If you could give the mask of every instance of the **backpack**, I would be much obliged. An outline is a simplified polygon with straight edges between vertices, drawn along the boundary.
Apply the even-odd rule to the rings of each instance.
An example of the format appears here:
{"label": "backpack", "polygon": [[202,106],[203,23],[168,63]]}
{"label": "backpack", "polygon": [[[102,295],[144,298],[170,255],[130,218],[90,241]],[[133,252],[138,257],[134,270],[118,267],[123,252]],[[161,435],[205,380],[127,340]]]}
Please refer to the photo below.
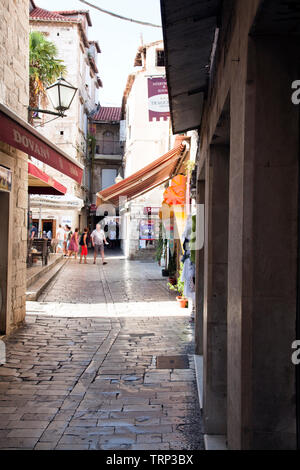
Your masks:
{"label": "backpack", "polygon": [[79,243],[80,246],[84,246],[84,237],[85,233],[84,231],[81,235]]}

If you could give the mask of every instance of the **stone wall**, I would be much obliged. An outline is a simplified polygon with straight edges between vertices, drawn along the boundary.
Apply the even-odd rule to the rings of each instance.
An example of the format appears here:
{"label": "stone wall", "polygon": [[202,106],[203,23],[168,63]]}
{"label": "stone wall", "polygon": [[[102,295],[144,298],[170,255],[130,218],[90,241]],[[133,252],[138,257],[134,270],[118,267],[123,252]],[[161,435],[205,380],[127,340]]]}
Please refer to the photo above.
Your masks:
{"label": "stone wall", "polygon": [[[9,208],[8,239],[3,242],[2,250],[6,249],[6,242],[8,251],[6,316],[6,333],[8,333],[25,318],[26,263],[27,243],[28,170],[27,165],[27,155],[5,144],[0,141],[0,164],[13,171],[12,190],[9,197]],[[28,61],[29,7],[28,0],[13,1],[9,0],[3,0],[1,6],[0,45],[0,102],[8,107],[22,118],[27,120],[28,93],[29,81]]]}
{"label": "stone wall", "polygon": [[[298,78],[296,66],[299,53],[292,39],[281,36],[250,38],[249,33],[262,3],[258,0],[243,2],[233,2],[234,8],[221,30],[211,86],[202,121],[198,181],[205,167],[207,175],[205,185],[213,184],[213,176],[220,179],[217,188],[206,188],[206,212],[210,215],[215,238],[206,237],[204,267],[205,280],[203,328],[204,332],[204,415],[211,419],[204,421],[204,432],[211,434],[225,433],[229,449],[294,449],[296,445],[295,370],[291,360],[291,346],[296,334],[297,269],[298,171],[298,151],[299,147],[298,110],[291,102],[291,83]],[[225,113],[230,113],[229,169],[229,208],[227,220],[223,221],[224,209],[218,213],[219,208],[208,197],[225,184],[225,176],[216,175],[215,165],[221,163],[220,157],[216,159],[212,145],[222,130],[218,124]],[[224,242],[224,236],[228,236],[228,270],[224,273],[215,270],[214,255]],[[219,406],[223,407],[217,416],[213,415]],[[218,330],[224,323],[224,330],[220,336]],[[220,305],[214,305],[213,301],[220,300]],[[219,373],[227,368],[227,375]],[[226,403],[219,400],[226,397]]]}
{"label": "stone wall", "polygon": [[[41,21],[30,18],[30,31],[40,31],[47,39],[56,45],[59,59],[63,61],[66,68],[65,79],[78,89],[69,110],[65,111],[66,117],[57,119],[50,123],[51,117],[46,115],[40,115],[42,123],[47,121],[47,124],[38,127],[37,130],[54,143],[66,153],[84,165],[87,148],[87,116],[96,106],[95,99],[97,99],[95,91],[96,87],[96,77],[90,66],[88,58],[88,50],[83,43],[78,24],[73,22]],[[41,169],[61,183],[67,188],[67,195],[75,196],[85,202],[88,194],[88,182],[84,175],[81,185],[62,173],[44,164],[38,164]],[[78,226],[85,227],[87,219],[87,214],[84,206],[80,212],[74,213],[73,229]],[[42,217],[46,218],[48,210],[47,205],[42,204]],[[61,222],[59,206],[56,215],[57,224]],[[47,108],[51,110],[51,103],[47,103]],[[71,205],[67,211],[72,211]]]}

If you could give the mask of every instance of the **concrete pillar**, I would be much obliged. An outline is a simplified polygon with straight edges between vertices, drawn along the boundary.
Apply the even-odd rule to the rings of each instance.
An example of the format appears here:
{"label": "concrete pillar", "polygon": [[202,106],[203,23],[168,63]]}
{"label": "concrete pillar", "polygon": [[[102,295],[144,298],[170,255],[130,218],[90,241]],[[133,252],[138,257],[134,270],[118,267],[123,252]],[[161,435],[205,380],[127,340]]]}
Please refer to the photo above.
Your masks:
{"label": "concrete pillar", "polygon": [[[196,288],[195,297],[195,354],[199,355],[203,355],[203,312],[204,290],[204,250],[203,248],[200,250],[196,249],[196,275],[195,284]],[[197,180],[197,193],[196,204],[205,204],[205,181]]]}
{"label": "concrete pillar", "polygon": [[209,160],[206,164],[205,203],[205,243],[204,266],[205,271],[204,294],[204,316],[203,320],[204,338],[203,401],[204,433],[209,434],[226,434],[226,405],[227,369],[226,365],[227,359],[227,281],[228,259],[228,198],[229,150],[228,146],[211,146]]}
{"label": "concrete pillar", "polygon": [[[298,195],[299,109],[291,103],[291,83],[298,78],[297,67],[299,54],[294,40],[282,37],[264,37],[249,40],[248,73],[245,79],[245,90],[236,90],[240,83],[234,82],[231,92],[232,99],[231,104],[232,124],[231,141],[230,196],[228,294],[228,444],[230,449],[294,449],[296,444],[295,370],[291,361],[292,343],[296,338],[297,260],[297,221],[299,216]],[[240,116],[243,109],[244,117]]]}

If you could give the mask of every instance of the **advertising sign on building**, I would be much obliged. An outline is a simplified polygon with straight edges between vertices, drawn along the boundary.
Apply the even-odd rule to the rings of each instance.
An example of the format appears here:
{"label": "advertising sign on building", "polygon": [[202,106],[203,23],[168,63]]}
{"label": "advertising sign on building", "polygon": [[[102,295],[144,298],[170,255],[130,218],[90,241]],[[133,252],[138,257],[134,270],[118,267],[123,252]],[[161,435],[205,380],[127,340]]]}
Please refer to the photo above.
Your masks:
{"label": "advertising sign on building", "polygon": [[0,166],[0,190],[3,191],[11,191],[12,176],[12,172],[6,168],[2,166]]}
{"label": "advertising sign on building", "polygon": [[149,206],[148,207],[144,207],[144,215],[159,215],[160,208],[159,207],[155,207]]}
{"label": "advertising sign on building", "polygon": [[149,117],[149,121],[157,120],[160,121],[160,119],[167,120],[170,114],[169,111],[169,105],[167,83],[166,78],[162,77],[155,77],[153,78],[148,78],[148,99]]}
{"label": "advertising sign on building", "polygon": [[96,212],[97,208],[96,204],[91,204],[89,210],[90,210],[90,214],[96,215]]}
{"label": "advertising sign on building", "polygon": [[65,225],[67,225],[71,227],[72,227],[72,217],[65,216],[67,217],[63,217],[61,220],[61,224],[64,228]]}
{"label": "advertising sign on building", "polygon": [[140,222],[140,240],[154,240],[156,237],[155,229],[155,225],[154,221],[145,220]]}

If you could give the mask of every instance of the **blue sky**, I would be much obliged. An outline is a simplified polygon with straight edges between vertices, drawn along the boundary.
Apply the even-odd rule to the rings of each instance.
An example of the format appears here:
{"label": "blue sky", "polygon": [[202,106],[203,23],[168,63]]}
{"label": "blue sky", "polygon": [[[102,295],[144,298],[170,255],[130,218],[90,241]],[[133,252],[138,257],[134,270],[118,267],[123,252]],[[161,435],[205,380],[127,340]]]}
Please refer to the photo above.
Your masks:
{"label": "blue sky", "polygon": [[[99,97],[101,105],[106,106],[120,106],[128,74],[133,70],[133,62],[137,49],[141,43],[141,36],[142,34],[144,44],[162,39],[162,29],[144,26],[117,19],[100,12],[77,0],[36,0],[35,2],[38,7],[53,11],[82,9],[80,10],[89,10],[93,26],[89,28],[89,40],[98,40],[102,53],[98,55],[98,64],[99,74],[103,82],[103,87],[100,91]],[[160,9],[160,0],[89,0],[89,2],[110,11],[132,18],[157,24],[161,24]]]}

